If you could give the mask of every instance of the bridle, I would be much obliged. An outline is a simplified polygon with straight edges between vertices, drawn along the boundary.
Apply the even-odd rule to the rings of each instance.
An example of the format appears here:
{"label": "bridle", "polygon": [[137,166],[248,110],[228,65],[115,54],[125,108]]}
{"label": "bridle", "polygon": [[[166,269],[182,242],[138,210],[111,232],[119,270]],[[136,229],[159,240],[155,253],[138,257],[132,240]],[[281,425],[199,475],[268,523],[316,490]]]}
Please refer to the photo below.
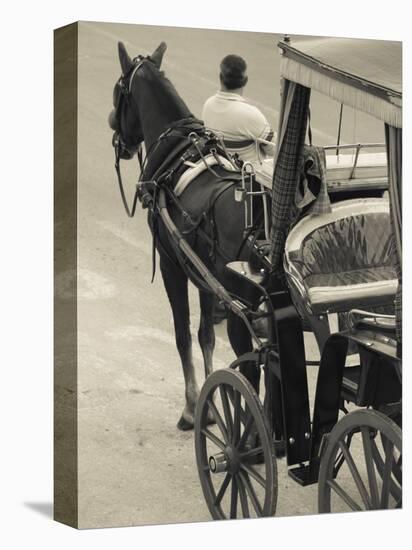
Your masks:
{"label": "bridle", "polygon": [[121,149],[120,153],[128,153],[132,156],[128,150],[125,142],[121,134],[120,128],[121,114],[124,104],[129,102],[133,81],[135,75],[139,69],[149,58],[140,55],[133,59],[132,66],[126,74],[122,74],[115,85],[114,92],[114,115],[117,127],[113,141],[113,146],[122,148]]}
{"label": "bridle", "polygon": [[[114,114],[117,128],[113,136],[112,142],[115,152],[115,167],[117,175],[120,192],[123,204],[128,217],[133,217],[136,210],[138,195],[138,189],[136,188],[130,209],[126,197],[121,174],[120,163],[120,159],[131,159],[133,155],[128,148],[121,133],[120,126],[121,115],[124,104],[129,101],[134,77],[138,70],[147,61],[151,58],[139,55],[133,59],[133,65],[127,73],[121,75],[115,86],[115,92],[117,95],[114,99]],[[137,155],[140,167],[141,175],[143,172],[143,168],[142,149],[140,144],[137,149]]]}
{"label": "bridle", "polygon": [[[137,154],[140,170],[139,184],[136,187],[130,208],[127,200],[122,179],[120,165],[121,159],[131,159],[134,153],[129,150],[121,133],[120,126],[121,115],[124,104],[129,101],[130,109],[136,111],[136,105],[130,102],[133,80],[138,70],[147,62],[151,62],[150,56],[144,57],[140,55],[133,59],[133,64],[126,74],[122,74],[115,86],[114,94],[118,93],[114,98],[114,115],[116,122],[116,127],[112,142],[115,152],[115,166],[121,198],[128,217],[134,217],[138,199],[141,198],[142,189],[142,179],[149,155],[157,148],[161,141],[167,138],[176,137],[184,138],[189,143],[196,143],[197,135],[194,142],[190,134],[179,132],[179,128],[187,128],[187,124],[199,123],[203,126],[202,122],[191,116],[188,118],[177,121],[169,126],[148,149],[143,160],[142,147],[142,142],[137,148]],[[165,167],[170,159],[166,159],[156,171],[157,176],[160,172],[165,171]],[[156,184],[153,180],[151,183]]]}

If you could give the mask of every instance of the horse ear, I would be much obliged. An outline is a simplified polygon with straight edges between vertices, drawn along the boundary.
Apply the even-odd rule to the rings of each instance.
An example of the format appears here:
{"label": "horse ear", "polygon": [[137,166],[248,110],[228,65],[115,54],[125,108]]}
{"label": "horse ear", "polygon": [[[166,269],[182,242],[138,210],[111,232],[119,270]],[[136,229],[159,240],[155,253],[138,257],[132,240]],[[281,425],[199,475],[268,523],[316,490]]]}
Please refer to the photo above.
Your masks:
{"label": "horse ear", "polygon": [[129,55],[126,50],[125,46],[122,42],[118,42],[118,51],[120,63],[122,71],[122,74],[125,75],[129,72],[133,65],[133,63]]}
{"label": "horse ear", "polygon": [[156,49],[150,57],[151,61],[155,64],[157,68],[160,68],[163,57],[164,54],[167,48],[167,46],[165,42],[161,42],[161,43]]}

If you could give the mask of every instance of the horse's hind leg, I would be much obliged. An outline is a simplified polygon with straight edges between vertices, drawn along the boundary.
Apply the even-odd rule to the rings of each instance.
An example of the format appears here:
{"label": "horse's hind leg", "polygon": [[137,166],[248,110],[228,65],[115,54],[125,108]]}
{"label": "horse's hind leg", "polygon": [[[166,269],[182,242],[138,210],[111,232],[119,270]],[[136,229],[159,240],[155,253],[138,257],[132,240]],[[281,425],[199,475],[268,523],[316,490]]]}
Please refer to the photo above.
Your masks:
{"label": "horse's hind leg", "polygon": [[175,265],[167,258],[161,257],[160,262],[160,266],[165,287],[173,313],[176,343],[182,364],[185,386],[185,406],[180,419],[178,422],[177,427],[182,430],[192,429],[194,424],[194,415],[195,407],[199,393],[192,356],[192,343],[190,329],[189,304],[188,295],[188,280],[186,275],[179,266]]}
{"label": "horse's hind leg", "polygon": [[201,290],[199,290],[200,310],[200,323],[198,333],[198,339],[202,352],[204,361],[205,373],[206,378],[213,372],[213,353],[215,345],[215,335],[213,319],[214,305],[215,300],[214,295]]}
{"label": "horse's hind leg", "polygon": [[[243,354],[253,350],[252,340],[249,332],[243,321],[233,313],[229,312],[228,316],[227,327],[228,337],[235,354],[239,357]],[[259,394],[260,375],[260,367],[252,362],[249,361],[241,363],[240,367],[240,371],[248,380],[252,385],[256,392]]]}

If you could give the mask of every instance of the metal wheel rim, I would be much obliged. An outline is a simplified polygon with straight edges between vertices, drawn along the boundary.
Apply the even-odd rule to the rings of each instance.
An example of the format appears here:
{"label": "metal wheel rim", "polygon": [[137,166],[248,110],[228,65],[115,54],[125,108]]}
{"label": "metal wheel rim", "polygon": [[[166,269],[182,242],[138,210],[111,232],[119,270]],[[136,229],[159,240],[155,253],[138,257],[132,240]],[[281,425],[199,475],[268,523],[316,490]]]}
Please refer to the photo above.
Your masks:
{"label": "metal wheel rim", "polygon": [[[261,403],[254,389],[243,375],[233,369],[222,369],[210,375],[203,386],[196,409],[195,422],[195,446],[198,471],[204,496],[209,510],[214,519],[234,519],[238,517],[261,517],[274,515],[276,509],[277,495],[277,469],[273,443]],[[236,415],[243,427],[243,432],[232,436],[235,443],[240,444],[240,448],[245,453],[243,458],[239,458],[239,472],[232,474],[226,471],[222,475],[218,491],[215,485],[210,468],[207,442],[210,436],[206,435],[207,423],[207,415],[210,408],[210,399],[217,392],[221,392],[231,387],[234,391],[234,399],[239,399],[235,396],[239,394],[247,407],[248,415],[241,406],[243,413]],[[247,423],[250,434],[255,428],[259,435],[260,445],[254,449],[244,450],[245,441],[241,442]],[[264,466],[264,475],[259,476],[263,479],[255,478],[256,470],[248,461],[253,454],[260,448]],[[221,490],[226,494],[229,490],[231,494],[230,512],[226,514],[222,507],[222,499]],[[257,482],[264,492],[263,502],[256,504],[256,500],[253,496],[253,489]],[[225,443],[223,435],[219,425],[222,420],[227,429],[228,424],[225,409],[217,425],[221,435],[221,442]],[[237,505],[235,504],[233,514],[232,504],[233,492],[237,492]],[[231,400],[233,416],[236,408]],[[236,419],[232,418],[234,424]]]}

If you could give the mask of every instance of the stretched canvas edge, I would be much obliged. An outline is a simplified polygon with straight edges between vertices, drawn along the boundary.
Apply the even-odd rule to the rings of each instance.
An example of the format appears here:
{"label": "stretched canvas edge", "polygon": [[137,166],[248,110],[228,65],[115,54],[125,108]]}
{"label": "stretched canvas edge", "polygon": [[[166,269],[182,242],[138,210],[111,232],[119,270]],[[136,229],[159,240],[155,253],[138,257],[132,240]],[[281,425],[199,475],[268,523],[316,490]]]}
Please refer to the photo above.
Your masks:
{"label": "stretched canvas edge", "polygon": [[77,398],[77,168],[78,70],[78,24],[74,23],[54,30],[54,37],[54,520],[78,528],[78,447]]}

